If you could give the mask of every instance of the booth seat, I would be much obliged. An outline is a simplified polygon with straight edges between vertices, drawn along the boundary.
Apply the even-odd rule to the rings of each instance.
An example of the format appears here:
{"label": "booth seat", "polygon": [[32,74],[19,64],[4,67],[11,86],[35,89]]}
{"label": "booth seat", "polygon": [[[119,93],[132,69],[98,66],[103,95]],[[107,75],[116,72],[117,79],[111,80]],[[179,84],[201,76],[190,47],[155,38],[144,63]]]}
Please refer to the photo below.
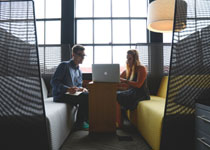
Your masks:
{"label": "booth seat", "polygon": [[164,76],[161,81],[160,88],[159,86],[158,92],[156,96],[151,95],[150,97],[151,99],[150,100],[140,101],[138,105],[136,110],[132,111],[128,111],[128,117],[132,123],[138,130],[150,146],[151,146],[152,150],[159,150],[160,148],[160,143],[162,128],[162,123],[164,114],[166,98],[167,86],[168,80],[168,76]]}
{"label": "booth seat", "polygon": [[52,150],[59,150],[60,148],[71,131],[74,124],[76,120],[76,114],[77,110],[75,106],[72,106],[68,104],[62,103],[57,103],[53,102],[53,97],[47,97],[48,93],[45,83],[43,79],[41,79],[42,83],[42,89],[43,93],[45,110],[48,128],[51,147]]}

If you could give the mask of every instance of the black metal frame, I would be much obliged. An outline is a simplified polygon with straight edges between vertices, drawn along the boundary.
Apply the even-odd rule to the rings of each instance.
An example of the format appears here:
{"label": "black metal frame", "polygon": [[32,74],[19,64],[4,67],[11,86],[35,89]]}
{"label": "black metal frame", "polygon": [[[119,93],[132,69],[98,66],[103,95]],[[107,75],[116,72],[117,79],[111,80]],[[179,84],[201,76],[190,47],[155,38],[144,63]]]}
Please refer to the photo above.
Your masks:
{"label": "black metal frame", "polygon": [[[161,150],[195,150],[195,103],[202,103],[202,100],[205,100],[205,104],[210,105],[210,95],[205,93],[210,92],[210,65],[210,53],[209,48],[210,32],[210,22],[206,21],[210,18],[205,16],[210,14],[209,10],[210,6],[209,1],[185,0],[187,3],[187,19],[187,23],[186,28],[180,31],[174,32],[179,26],[176,20],[184,19],[179,17],[185,16],[180,8],[182,8],[181,3],[177,0],[176,0],[175,11],[172,48],[171,57],[169,77],[167,95],[164,116],[162,128],[161,145]],[[198,22],[198,20],[202,20],[204,22]],[[199,17],[197,14],[199,11]],[[179,16],[177,14],[183,14]],[[199,5],[196,4],[199,2]]]}
{"label": "black metal frame", "polygon": [[[7,18],[8,23],[4,20],[0,22],[0,33],[1,31],[0,46],[1,59],[0,68],[0,132],[0,149],[30,149],[34,150],[41,149],[50,149],[49,133],[46,120],[40,74],[39,67],[40,69],[39,63],[37,42],[35,21],[34,14],[34,5],[33,1],[0,1],[0,9],[1,21],[7,13],[8,20]],[[11,9],[4,9],[3,4],[8,5]],[[18,18],[15,18],[17,12],[18,14]],[[19,17],[24,17],[25,19],[20,19]]]}

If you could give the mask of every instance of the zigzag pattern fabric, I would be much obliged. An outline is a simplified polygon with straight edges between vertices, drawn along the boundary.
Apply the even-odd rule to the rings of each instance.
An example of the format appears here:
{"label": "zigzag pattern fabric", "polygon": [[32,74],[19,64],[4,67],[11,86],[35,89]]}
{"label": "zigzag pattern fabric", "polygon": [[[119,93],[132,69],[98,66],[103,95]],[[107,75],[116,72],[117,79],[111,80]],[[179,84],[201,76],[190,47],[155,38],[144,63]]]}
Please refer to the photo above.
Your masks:
{"label": "zigzag pattern fabric", "polygon": [[0,1],[0,142],[0,149],[10,150],[11,149],[22,149],[20,150],[31,149],[35,150],[42,149],[49,149],[48,135],[47,130],[46,122],[43,99],[41,87],[40,73],[39,69],[38,52],[36,38],[36,33],[34,13],[34,5],[32,1]]}
{"label": "zigzag pattern fabric", "polygon": [[[210,43],[209,45],[210,37],[210,1],[202,0],[176,0],[175,14],[175,18],[171,56],[170,68],[168,86],[167,98],[164,118],[162,131],[161,146],[161,150],[193,150],[195,147],[195,121],[195,105],[197,102],[206,104],[210,105]],[[186,23],[185,28],[181,30],[179,30],[181,26],[180,21]]]}

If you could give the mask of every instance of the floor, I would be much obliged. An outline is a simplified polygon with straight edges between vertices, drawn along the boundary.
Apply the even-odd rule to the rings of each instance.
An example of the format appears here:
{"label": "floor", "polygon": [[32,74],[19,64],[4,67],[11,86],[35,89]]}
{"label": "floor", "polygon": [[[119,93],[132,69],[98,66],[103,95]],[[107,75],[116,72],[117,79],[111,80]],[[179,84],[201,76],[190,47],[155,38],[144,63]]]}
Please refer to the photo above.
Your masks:
{"label": "floor", "polygon": [[137,130],[131,124],[127,123],[122,129],[117,129],[116,134],[91,134],[90,135],[88,131],[79,130],[77,131],[73,131],[65,142],[61,149],[62,150],[151,150],[151,149],[144,140]]}

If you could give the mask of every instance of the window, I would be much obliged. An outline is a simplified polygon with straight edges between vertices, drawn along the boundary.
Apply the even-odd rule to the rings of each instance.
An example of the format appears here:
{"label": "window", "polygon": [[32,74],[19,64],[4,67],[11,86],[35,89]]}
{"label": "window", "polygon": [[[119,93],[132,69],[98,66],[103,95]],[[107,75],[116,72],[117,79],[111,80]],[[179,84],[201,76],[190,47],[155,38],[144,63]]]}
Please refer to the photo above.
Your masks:
{"label": "window", "polygon": [[170,62],[171,52],[172,38],[173,32],[168,32],[170,33],[163,33],[163,46],[164,44],[163,49],[163,70],[164,74],[168,74],[169,72]]}
{"label": "window", "polygon": [[147,43],[146,16],[147,18],[147,0],[75,0],[76,8],[75,12],[76,32],[75,36],[77,44],[81,44],[85,46],[87,56],[81,66],[81,68],[84,73],[91,72],[91,65],[99,63],[119,63],[121,67],[121,71],[125,69],[126,55],[127,50],[135,47],[137,43]]}
{"label": "window", "polygon": [[37,32],[37,36],[39,47],[39,53],[40,65],[41,73],[44,74],[53,73],[55,69],[61,61],[61,0],[34,0],[35,7],[35,11]]}
{"label": "window", "polygon": [[141,64],[142,64],[146,67],[148,72],[151,72],[150,64],[151,64],[150,60],[151,56],[149,52],[149,49],[151,49],[150,46],[151,48],[150,44],[147,43],[143,44],[138,43],[136,46],[136,48],[139,54],[139,59]]}
{"label": "window", "polygon": [[172,36],[173,32],[168,32],[170,33],[163,33],[163,43],[172,43]]}
{"label": "window", "polygon": [[166,44],[163,44],[163,72],[164,74],[168,74],[169,72],[171,54],[171,44],[167,43],[169,44],[164,43]]}
{"label": "window", "polygon": [[[35,8],[35,12],[37,27],[37,33],[38,43],[39,45],[52,44],[59,44],[61,43],[60,39],[61,35],[61,0],[34,0]],[[55,10],[57,11],[54,11]]]}
{"label": "window", "polygon": [[39,46],[39,58],[40,66],[40,70],[42,74],[53,74],[55,71],[58,65],[60,64],[61,60],[61,46],[51,46],[47,45],[49,46]]}

